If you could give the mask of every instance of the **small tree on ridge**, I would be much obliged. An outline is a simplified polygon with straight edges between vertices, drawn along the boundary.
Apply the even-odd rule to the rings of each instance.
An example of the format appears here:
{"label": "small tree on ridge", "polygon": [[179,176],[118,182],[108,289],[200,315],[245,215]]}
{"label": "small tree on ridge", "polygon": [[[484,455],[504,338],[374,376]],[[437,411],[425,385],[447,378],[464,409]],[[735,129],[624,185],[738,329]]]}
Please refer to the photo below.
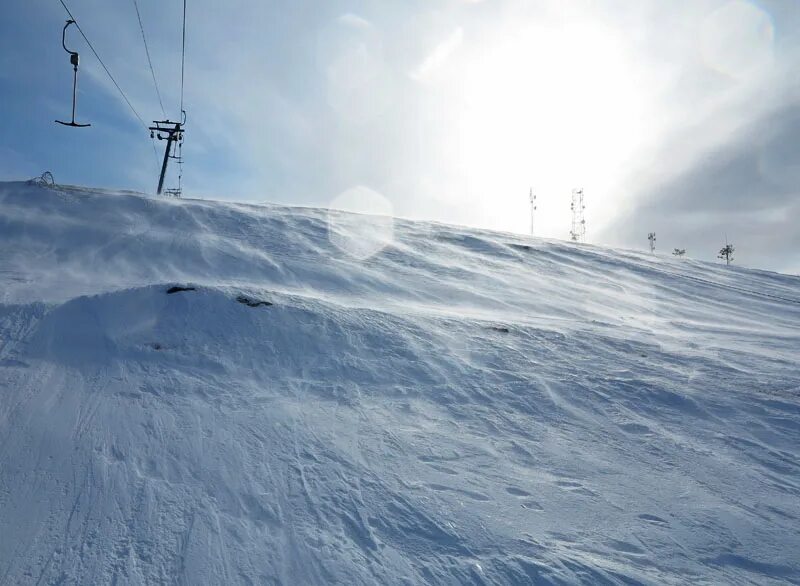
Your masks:
{"label": "small tree on ridge", "polygon": [[718,258],[726,260],[726,265],[730,265],[733,260],[734,251],[735,249],[733,245],[728,243],[719,251]]}

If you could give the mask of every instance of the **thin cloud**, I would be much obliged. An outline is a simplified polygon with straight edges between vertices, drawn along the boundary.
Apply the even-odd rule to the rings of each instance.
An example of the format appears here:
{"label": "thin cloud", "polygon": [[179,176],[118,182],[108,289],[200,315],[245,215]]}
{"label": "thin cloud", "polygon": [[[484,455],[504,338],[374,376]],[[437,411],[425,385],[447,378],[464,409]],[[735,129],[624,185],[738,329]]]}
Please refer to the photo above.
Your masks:
{"label": "thin cloud", "polygon": [[450,35],[437,45],[434,49],[411,74],[412,78],[419,81],[423,81],[428,79],[437,71],[443,67],[457,49],[463,44],[464,34],[463,28],[459,27],[453,31]]}
{"label": "thin cloud", "polygon": [[368,29],[372,27],[372,25],[369,21],[362,17],[351,13],[347,13],[340,16],[337,20],[340,24],[348,26],[355,28],[364,29]]}
{"label": "thin cloud", "polygon": [[[613,223],[602,237],[607,242],[644,247],[644,236],[654,229],[667,250],[677,247],[686,248],[692,257],[712,261],[726,234],[737,247],[738,263],[755,267],[768,267],[785,272],[796,272],[800,267],[797,251],[800,247],[800,233],[794,228],[800,221],[800,166],[785,164],[800,148],[800,100],[771,112],[693,162],[689,167],[660,184],[641,190],[631,198],[631,207]],[[665,162],[670,159],[668,150],[663,155]]]}

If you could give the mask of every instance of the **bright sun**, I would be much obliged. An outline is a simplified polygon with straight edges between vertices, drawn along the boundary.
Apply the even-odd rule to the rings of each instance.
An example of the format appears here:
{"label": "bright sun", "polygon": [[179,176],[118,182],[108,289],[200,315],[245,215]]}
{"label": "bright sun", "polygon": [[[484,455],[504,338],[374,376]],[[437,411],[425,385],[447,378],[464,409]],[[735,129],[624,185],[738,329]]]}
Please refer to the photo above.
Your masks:
{"label": "bright sun", "polygon": [[612,190],[630,156],[646,134],[643,93],[633,76],[631,60],[615,40],[613,32],[594,25],[578,25],[560,29],[528,28],[508,37],[462,64],[454,100],[459,110],[455,117],[455,131],[449,142],[450,167],[460,174],[464,190],[458,196],[468,195],[471,203],[485,206],[485,219],[495,227],[525,231],[528,224],[523,187],[533,185],[541,197],[540,222],[542,234],[564,237],[571,187],[585,187],[591,190],[595,200],[613,198]]}

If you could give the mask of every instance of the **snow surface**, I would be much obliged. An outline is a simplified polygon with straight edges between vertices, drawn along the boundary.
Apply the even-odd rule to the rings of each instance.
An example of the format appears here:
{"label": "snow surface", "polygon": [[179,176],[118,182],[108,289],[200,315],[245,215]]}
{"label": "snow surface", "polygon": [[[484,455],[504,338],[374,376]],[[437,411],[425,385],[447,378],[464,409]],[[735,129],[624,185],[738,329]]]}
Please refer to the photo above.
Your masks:
{"label": "snow surface", "polygon": [[[314,209],[164,199],[75,188],[55,189],[0,183],[0,584],[544,584],[799,583],[800,567],[800,278],[778,274],[429,223],[395,221],[393,242],[376,255],[361,261],[339,248],[373,219]],[[196,289],[167,295],[175,285]]]}

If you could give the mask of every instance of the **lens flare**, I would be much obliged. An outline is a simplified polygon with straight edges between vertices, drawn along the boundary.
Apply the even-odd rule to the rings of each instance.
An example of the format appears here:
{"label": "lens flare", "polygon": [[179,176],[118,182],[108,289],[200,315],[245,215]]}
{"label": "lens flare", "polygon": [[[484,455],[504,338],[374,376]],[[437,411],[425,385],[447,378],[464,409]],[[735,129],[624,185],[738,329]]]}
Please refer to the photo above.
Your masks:
{"label": "lens flare", "polygon": [[753,77],[767,69],[773,64],[773,53],[774,29],[771,16],[761,8],[746,0],[731,0],[708,15],[705,19],[701,28],[700,44],[701,54],[706,65],[736,80],[745,80]]}
{"label": "lens flare", "polygon": [[342,193],[330,202],[328,214],[328,238],[335,246],[350,256],[360,260],[365,260],[377,254],[394,241],[394,232],[393,207],[390,201],[378,192],[363,186],[357,186]]}

